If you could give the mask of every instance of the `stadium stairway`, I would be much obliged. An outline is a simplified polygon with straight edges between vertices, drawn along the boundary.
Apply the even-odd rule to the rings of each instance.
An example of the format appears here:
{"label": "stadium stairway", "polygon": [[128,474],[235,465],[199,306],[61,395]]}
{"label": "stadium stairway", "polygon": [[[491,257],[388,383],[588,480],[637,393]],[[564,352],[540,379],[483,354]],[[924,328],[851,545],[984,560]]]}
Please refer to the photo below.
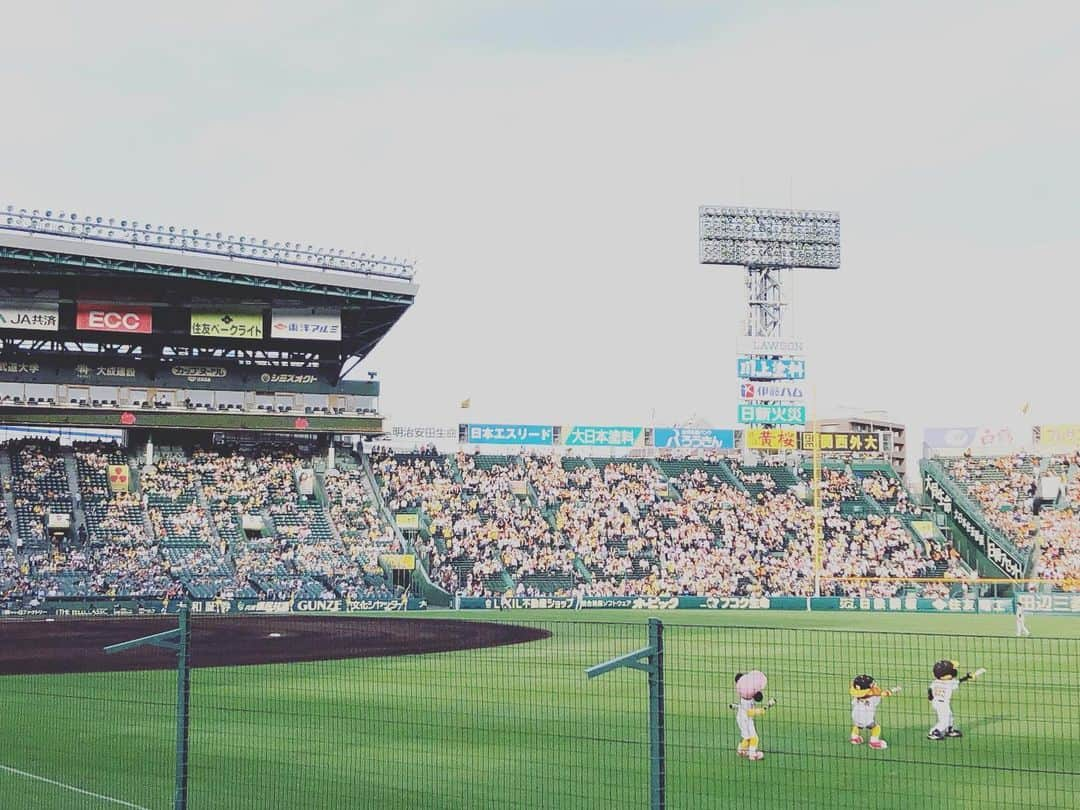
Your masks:
{"label": "stadium stairway", "polygon": [[7,539],[12,548],[17,548],[18,535],[17,522],[15,518],[16,512],[14,499],[11,488],[13,474],[10,456],[6,446],[0,446],[0,480],[2,480],[2,486],[4,502],[10,525],[10,535]]}
{"label": "stadium stairway", "polygon": [[62,446],[61,451],[64,462],[69,492],[73,494],[72,503],[72,516],[70,530],[72,539],[78,537],[80,527],[87,528],[85,511],[79,483],[76,461],[73,450],[70,446]]}

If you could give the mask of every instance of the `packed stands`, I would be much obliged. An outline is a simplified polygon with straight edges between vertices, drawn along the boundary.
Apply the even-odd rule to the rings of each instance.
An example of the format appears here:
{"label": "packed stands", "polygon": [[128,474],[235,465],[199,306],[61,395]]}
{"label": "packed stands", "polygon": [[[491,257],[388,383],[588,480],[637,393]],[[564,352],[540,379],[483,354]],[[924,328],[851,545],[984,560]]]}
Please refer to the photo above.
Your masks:
{"label": "packed stands", "polygon": [[46,548],[48,544],[48,516],[50,512],[70,514],[72,510],[72,495],[69,488],[66,466],[58,443],[42,441],[16,442],[9,446],[12,469],[12,492],[15,508],[15,521],[19,536],[29,550]]}

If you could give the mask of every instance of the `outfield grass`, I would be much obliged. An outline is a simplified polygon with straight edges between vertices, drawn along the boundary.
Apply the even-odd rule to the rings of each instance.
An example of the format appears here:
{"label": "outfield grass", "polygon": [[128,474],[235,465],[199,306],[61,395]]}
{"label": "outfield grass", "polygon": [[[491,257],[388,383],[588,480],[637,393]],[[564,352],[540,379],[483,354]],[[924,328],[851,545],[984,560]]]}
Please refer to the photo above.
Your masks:
{"label": "outfield grass", "polygon": [[[1010,617],[876,614],[687,611],[664,615],[666,648],[668,803],[670,808],[765,808],[1074,807],[1080,805],[1080,622],[1065,617],[1030,617],[1034,639],[1014,639]],[[190,808],[608,808],[648,807],[647,695],[645,674],[624,670],[587,682],[584,667],[646,644],[645,614],[629,611],[454,613],[454,617],[541,624],[553,633],[546,641],[504,648],[410,657],[199,670],[193,674]],[[171,807],[175,676],[158,673],[0,677],[0,808],[72,808]],[[766,671],[779,706],[758,723],[767,759],[752,764],[734,756],[738,735],[730,710],[733,673],[753,667]],[[966,737],[934,744],[924,737],[934,718],[924,697],[933,660],[949,656],[963,668],[988,667],[984,680],[961,687],[953,705]],[[849,745],[849,679],[865,670],[906,693],[885,703],[879,714],[890,749],[880,752]],[[10,768],[63,784],[53,785],[10,772]]]}

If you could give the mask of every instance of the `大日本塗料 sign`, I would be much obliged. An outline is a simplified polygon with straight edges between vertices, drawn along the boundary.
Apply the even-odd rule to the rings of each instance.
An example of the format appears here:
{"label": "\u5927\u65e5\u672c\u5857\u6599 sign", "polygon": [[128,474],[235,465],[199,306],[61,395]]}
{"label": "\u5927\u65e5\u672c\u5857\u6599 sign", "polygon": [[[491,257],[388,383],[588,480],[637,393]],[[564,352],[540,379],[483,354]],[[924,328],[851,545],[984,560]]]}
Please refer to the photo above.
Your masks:
{"label": "\u5927\u65e5\u672c\u5857\u6599 sign", "polygon": [[644,428],[627,426],[575,426],[563,426],[561,440],[563,445],[570,446],[627,447],[644,446]]}

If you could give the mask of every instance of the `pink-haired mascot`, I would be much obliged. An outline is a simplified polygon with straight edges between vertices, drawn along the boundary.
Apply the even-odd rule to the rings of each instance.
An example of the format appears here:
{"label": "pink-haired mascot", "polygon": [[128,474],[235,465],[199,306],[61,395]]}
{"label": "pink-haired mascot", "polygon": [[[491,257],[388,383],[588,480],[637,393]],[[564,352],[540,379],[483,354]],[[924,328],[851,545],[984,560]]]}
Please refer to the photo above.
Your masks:
{"label": "pink-haired mascot", "polygon": [[735,686],[739,701],[729,704],[729,709],[736,711],[736,717],[741,737],[737,750],[738,755],[754,761],[763,759],[764,753],[758,749],[759,740],[754,720],[755,717],[764,715],[766,711],[776,705],[776,699],[770,699],[762,705],[764,698],[763,693],[767,685],[767,677],[760,671],[755,670],[745,673],[737,673],[735,677]]}

